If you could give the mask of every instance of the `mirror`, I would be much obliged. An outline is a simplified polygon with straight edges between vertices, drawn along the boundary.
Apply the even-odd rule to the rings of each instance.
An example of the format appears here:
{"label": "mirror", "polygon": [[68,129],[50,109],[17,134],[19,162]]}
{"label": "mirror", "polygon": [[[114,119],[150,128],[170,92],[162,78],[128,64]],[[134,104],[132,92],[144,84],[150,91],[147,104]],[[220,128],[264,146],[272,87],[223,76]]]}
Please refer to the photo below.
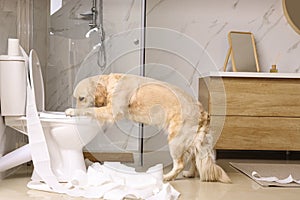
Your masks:
{"label": "mirror", "polygon": [[298,0],[283,0],[283,8],[285,16],[288,22],[297,33],[300,34],[300,14],[299,10],[300,6],[300,1]]}
{"label": "mirror", "polygon": [[231,55],[232,67],[233,71],[236,72],[259,72],[259,67],[256,49],[254,37],[252,33],[250,32],[241,32],[231,31],[228,35],[229,45],[230,45],[228,53],[225,62],[224,67],[224,71],[226,71],[227,64],[230,57]]}

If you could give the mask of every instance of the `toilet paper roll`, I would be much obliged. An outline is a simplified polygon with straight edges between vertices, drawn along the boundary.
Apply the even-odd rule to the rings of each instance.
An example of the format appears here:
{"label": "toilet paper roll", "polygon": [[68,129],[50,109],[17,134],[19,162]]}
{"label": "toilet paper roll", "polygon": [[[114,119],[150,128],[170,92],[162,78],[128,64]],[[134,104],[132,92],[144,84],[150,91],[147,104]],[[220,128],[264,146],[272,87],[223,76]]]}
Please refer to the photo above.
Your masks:
{"label": "toilet paper roll", "polygon": [[18,56],[20,55],[19,48],[19,39],[9,38],[8,41],[8,55],[11,56]]}

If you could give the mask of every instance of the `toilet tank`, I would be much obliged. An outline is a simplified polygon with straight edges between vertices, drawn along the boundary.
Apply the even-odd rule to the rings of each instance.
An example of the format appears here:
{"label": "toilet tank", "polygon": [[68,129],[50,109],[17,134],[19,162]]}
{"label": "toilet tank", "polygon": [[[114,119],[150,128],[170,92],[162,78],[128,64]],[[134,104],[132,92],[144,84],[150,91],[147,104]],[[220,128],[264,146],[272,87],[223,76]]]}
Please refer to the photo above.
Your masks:
{"label": "toilet tank", "polygon": [[26,78],[25,59],[21,56],[0,55],[0,84],[1,116],[20,116],[25,115],[26,95]]}

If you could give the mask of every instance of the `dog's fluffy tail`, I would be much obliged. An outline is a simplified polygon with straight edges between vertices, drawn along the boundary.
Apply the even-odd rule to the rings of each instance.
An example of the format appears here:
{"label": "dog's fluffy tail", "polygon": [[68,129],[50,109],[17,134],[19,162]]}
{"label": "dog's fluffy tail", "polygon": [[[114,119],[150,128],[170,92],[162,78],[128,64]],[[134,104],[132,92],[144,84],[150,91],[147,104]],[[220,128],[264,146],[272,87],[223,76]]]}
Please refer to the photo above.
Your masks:
{"label": "dog's fluffy tail", "polygon": [[198,170],[201,182],[202,181],[217,181],[225,183],[231,183],[231,180],[223,169],[215,163],[214,159],[209,155],[204,158],[200,158],[200,157],[196,155],[196,166]]}
{"label": "dog's fluffy tail", "polygon": [[195,139],[194,148],[195,161],[196,167],[199,173],[200,179],[200,180],[205,181],[219,181],[225,183],[230,183],[231,181],[230,179],[224,170],[219,166],[215,163],[215,159],[214,152],[212,145],[212,137],[211,133],[209,133],[207,129],[203,129],[202,131],[200,128],[200,131]]}

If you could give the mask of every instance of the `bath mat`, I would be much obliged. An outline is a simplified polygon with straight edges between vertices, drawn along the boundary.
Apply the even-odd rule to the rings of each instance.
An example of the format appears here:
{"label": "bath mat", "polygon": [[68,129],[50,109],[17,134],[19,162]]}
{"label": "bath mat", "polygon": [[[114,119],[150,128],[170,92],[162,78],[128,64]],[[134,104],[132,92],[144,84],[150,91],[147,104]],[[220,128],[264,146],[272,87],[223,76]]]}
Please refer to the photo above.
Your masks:
{"label": "bath mat", "polygon": [[276,164],[270,163],[272,164],[262,163],[230,163],[231,166],[246,175],[259,184],[264,187],[299,187],[300,189],[300,164]]}

